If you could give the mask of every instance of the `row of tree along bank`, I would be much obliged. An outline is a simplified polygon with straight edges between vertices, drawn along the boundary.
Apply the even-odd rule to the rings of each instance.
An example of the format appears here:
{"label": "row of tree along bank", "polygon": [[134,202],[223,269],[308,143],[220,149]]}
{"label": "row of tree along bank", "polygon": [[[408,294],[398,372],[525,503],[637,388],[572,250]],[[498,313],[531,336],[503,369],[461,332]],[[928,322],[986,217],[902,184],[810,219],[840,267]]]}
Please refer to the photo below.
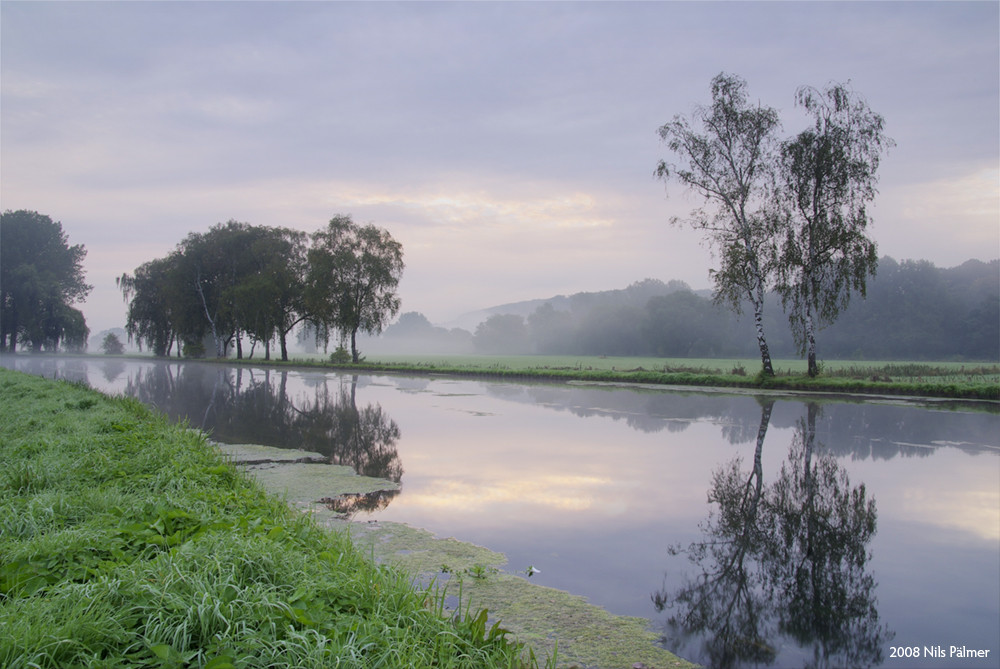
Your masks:
{"label": "row of tree along bank", "polygon": [[[128,304],[127,333],[159,356],[168,356],[176,345],[177,354],[224,357],[235,347],[237,358],[242,358],[244,336],[254,346],[261,343],[269,360],[271,341],[279,341],[282,360],[288,360],[287,337],[294,327],[307,322],[317,337],[326,343],[335,335],[343,346],[350,338],[352,359],[358,361],[357,333],[379,333],[401,306],[396,291],[404,266],[402,247],[388,232],[370,224],[362,226],[354,223],[350,216],[338,215],[323,229],[309,235],[297,230],[259,226],[233,221],[215,226],[205,233],[190,233],[170,255],[144,264],[116,280]],[[206,352],[206,340],[215,348]]]}
{"label": "row of tree along bank", "polygon": [[[297,324],[307,323],[313,336],[327,344],[334,335],[342,346],[350,338],[353,360],[359,359],[356,339],[359,332],[378,333],[399,310],[400,300],[395,292],[404,267],[402,247],[388,232],[373,225],[356,225],[349,216],[337,215],[322,229],[311,235],[295,230],[257,226],[235,221],[217,225],[204,233],[190,233],[169,256],[147,262],[116,280],[128,305],[126,331],[130,338],[159,356],[180,355],[225,357],[233,347],[242,359],[244,338],[253,346],[262,344],[269,359],[271,342],[279,341],[282,360],[287,360],[287,335]],[[61,223],[31,210],[5,211],[0,219],[0,351],[15,352],[19,343],[36,351],[85,350],[89,333],[83,313],[72,304],[83,300],[93,287],[85,282],[82,264],[87,252],[83,245],[70,245]],[[119,352],[119,343],[106,337],[105,352]]]}

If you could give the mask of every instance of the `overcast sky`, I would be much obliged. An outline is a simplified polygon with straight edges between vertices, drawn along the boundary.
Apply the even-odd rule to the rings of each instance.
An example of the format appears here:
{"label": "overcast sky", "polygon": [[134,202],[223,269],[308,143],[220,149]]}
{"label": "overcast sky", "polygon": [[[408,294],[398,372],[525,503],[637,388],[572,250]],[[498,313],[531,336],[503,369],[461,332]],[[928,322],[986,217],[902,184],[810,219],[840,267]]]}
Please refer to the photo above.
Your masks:
{"label": "overcast sky", "polygon": [[695,288],[708,287],[712,257],[696,233],[667,224],[699,203],[675,184],[665,185],[652,176],[658,159],[669,157],[656,132],[660,125],[710,100],[709,81],[722,70],[742,76],[754,98],[781,111],[786,136],[804,129],[809,121],[793,104],[796,87],[848,81],[884,119],[897,147],[883,160],[873,233],[882,256],[930,260],[941,267],[1000,256],[1000,2],[519,2],[485,3],[213,2],[4,2],[0,3],[0,204],[3,210],[32,209],[61,221],[72,242],[87,246],[87,281],[95,286],[83,309],[92,331],[123,325],[126,311],[113,279],[171,251],[185,235],[230,219],[315,232],[337,213],[386,228],[403,244],[406,267],[400,287],[403,307],[443,324],[467,311],[524,299],[622,287],[646,277],[684,280]]}

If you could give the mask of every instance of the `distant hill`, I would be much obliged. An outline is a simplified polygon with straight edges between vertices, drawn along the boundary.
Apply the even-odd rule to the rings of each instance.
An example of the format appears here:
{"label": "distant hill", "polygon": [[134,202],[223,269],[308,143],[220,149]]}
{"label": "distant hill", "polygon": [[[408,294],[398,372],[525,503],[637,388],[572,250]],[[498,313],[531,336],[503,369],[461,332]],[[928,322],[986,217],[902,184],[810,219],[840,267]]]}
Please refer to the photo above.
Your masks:
{"label": "distant hill", "polygon": [[[369,347],[373,350],[409,344],[416,350],[443,352],[517,353],[683,357],[754,357],[758,355],[752,320],[713,303],[710,290],[692,291],[684,282],[644,279],[621,289],[578,293],[504,304],[469,313],[443,327],[433,326],[417,313],[405,314]],[[926,260],[896,260],[883,256],[876,275],[867,280],[867,297],[855,294],[835,322],[819,327],[817,349],[820,359],[891,360],[958,360],[1000,362],[1000,260],[971,260],[953,268],[938,268]],[[766,301],[764,317],[765,332],[772,357],[796,358],[799,354],[778,296],[771,294]]]}
{"label": "distant hill", "polygon": [[[677,280],[671,280],[665,283],[659,279],[647,278],[630,284],[627,288],[592,292],[579,292],[568,296],[563,295],[503,304],[467,313],[452,321],[440,325],[447,328],[459,328],[474,332],[478,325],[493,315],[512,314],[526,318],[538,308],[549,303],[555,310],[567,312],[584,309],[603,304],[633,304],[641,306],[645,305],[651,297],[665,296],[680,290],[691,290],[687,283]],[[712,293],[708,290],[702,290],[696,292],[706,297]]]}

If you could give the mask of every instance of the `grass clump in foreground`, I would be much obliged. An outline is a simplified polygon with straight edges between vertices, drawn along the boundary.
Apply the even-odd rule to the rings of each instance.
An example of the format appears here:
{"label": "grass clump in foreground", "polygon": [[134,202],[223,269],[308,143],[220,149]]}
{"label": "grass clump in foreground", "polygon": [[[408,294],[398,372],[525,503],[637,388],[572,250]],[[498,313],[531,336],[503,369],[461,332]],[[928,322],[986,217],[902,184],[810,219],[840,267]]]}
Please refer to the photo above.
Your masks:
{"label": "grass clump in foreground", "polygon": [[346,535],[323,530],[229,466],[198,434],[173,425],[133,399],[105,397],[89,389],[0,369],[0,453],[4,466],[0,474],[0,666],[7,667],[405,667],[535,667],[534,656],[476,611],[445,618],[443,599],[413,585],[404,573],[376,564],[358,552]]}

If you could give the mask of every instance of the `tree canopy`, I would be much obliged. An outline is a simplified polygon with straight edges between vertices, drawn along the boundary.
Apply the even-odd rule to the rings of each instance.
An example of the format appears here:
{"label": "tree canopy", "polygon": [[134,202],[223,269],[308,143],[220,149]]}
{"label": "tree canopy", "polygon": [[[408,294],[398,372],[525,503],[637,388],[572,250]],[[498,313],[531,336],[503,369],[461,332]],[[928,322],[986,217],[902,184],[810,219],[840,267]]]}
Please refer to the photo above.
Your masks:
{"label": "tree canopy", "polygon": [[34,351],[57,350],[61,341],[67,348],[83,350],[89,332],[83,314],[71,305],[84,299],[92,287],[86,283],[82,264],[87,252],[82,244],[70,245],[61,223],[37,212],[24,210],[8,211],[0,215],[0,328],[0,350],[14,352],[18,342],[28,343]]}
{"label": "tree canopy", "polygon": [[745,80],[723,72],[711,80],[712,105],[697,108],[690,121],[678,115],[658,131],[678,163],[659,162],[655,173],[664,180],[673,178],[703,198],[705,204],[692,212],[685,222],[704,233],[719,263],[710,273],[715,283],[715,298],[739,312],[746,301],[753,307],[755,332],[764,374],[773,374],[764,329],[764,307],[767,290],[773,286],[781,296],[796,341],[808,358],[809,375],[818,374],[815,336],[817,328],[832,323],[848,303],[852,291],[865,293],[867,277],[875,272],[878,258],[875,243],[865,234],[871,222],[866,206],[875,198],[876,174],[882,153],[894,143],[883,134],[884,120],[845,84],[831,84],[825,91],[800,86],[795,101],[812,117],[814,126],[785,141],[778,141],[779,122],[776,110],[749,102]]}
{"label": "tree canopy", "polygon": [[728,303],[738,311],[745,300],[752,304],[756,335],[764,374],[774,374],[764,330],[763,312],[768,283],[774,267],[776,248],[773,221],[768,212],[773,150],[780,125],[776,110],[749,102],[746,82],[737,76],[720,73],[711,82],[712,106],[697,108],[690,122],[680,115],[659,128],[659,135],[680,162],[671,163],[661,160],[655,173],[664,180],[672,178],[704,198],[704,206],[691,212],[686,222],[693,228],[704,232],[720,265],[711,272],[718,301]]}
{"label": "tree canopy", "polygon": [[835,84],[823,91],[803,86],[796,94],[797,103],[814,117],[814,126],[782,144],[779,159],[778,203],[782,234],[780,257],[776,267],[777,287],[801,351],[807,354],[809,376],[817,375],[815,331],[818,325],[831,323],[848,303],[852,290],[865,294],[867,277],[875,272],[878,261],[876,243],[865,234],[871,221],[866,207],[876,196],[877,171],[882,153],[894,143],[883,135],[884,119],[871,111],[863,100],[845,85]]}
{"label": "tree canopy", "polygon": [[262,344],[268,360],[272,341],[279,341],[282,360],[288,360],[287,336],[297,324],[307,321],[328,335],[332,331],[353,339],[358,330],[376,334],[400,306],[395,292],[402,270],[402,247],[387,232],[372,225],[356,226],[349,217],[339,216],[310,240],[305,233],[289,229],[258,226],[232,220],[201,233],[189,233],[169,256],[144,263],[131,274],[123,274],[117,281],[128,307],[127,333],[141,344],[145,343],[156,355],[168,356],[176,342],[178,354],[201,355],[209,352],[221,358],[235,347],[237,358],[243,358],[243,339],[248,338],[252,345]]}
{"label": "tree canopy", "polygon": [[357,335],[359,331],[370,334],[379,334],[399,310],[400,304],[396,291],[404,266],[402,247],[388,232],[371,224],[359,226],[349,216],[339,215],[330,220],[328,227],[313,234],[308,256],[308,267],[306,283],[306,307],[312,320],[326,332],[337,331],[351,340],[352,361],[358,362]]}

